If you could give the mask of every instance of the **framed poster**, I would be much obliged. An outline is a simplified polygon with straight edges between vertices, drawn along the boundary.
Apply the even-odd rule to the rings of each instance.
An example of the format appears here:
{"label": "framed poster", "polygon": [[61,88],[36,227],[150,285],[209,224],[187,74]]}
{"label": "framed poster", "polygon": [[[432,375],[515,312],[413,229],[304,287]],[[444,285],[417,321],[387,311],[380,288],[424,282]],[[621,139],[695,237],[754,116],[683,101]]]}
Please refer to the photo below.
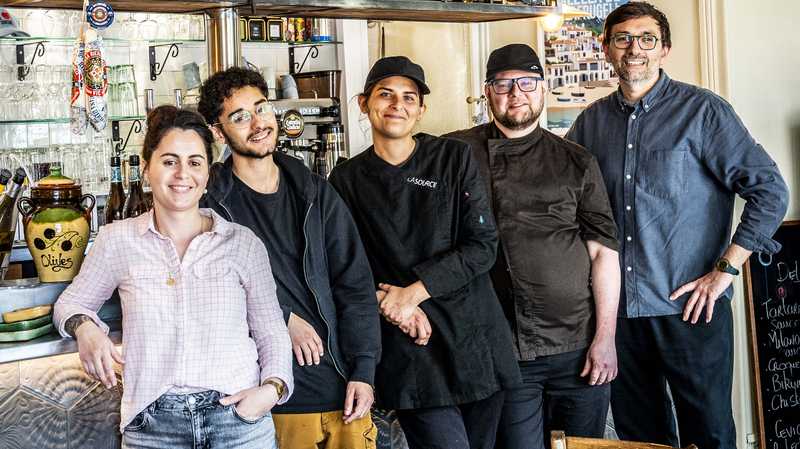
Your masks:
{"label": "framed poster", "polygon": [[618,88],[618,80],[611,64],[605,60],[600,37],[602,33],[605,17],[617,7],[628,2],[628,0],[567,0],[568,4],[587,13],[586,16],[566,20],[560,30],[545,33],[545,73],[548,91],[546,103],[547,111],[547,126],[550,131],[563,136],[583,109],[593,102],[607,95]]}

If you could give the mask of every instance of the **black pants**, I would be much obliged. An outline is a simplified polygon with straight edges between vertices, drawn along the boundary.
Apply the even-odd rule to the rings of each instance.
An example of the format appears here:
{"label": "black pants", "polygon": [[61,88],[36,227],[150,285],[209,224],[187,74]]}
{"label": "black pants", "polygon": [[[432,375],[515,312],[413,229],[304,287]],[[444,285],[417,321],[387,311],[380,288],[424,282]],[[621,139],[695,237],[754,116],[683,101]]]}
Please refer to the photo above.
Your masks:
{"label": "black pants", "polygon": [[569,436],[603,437],[609,404],[610,391],[609,384],[594,386],[588,385],[588,378],[578,376],[583,368],[587,351],[579,350],[561,354],[540,357],[533,361],[519,362],[524,385],[519,388],[506,391],[506,398],[498,431],[496,448],[501,449],[539,449],[549,447],[550,430],[563,430]]}
{"label": "black pants", "polygon": [[[728,300],[722,299],[716,303],[712,322],[706,325],[704,316],[694,325],[681,321],[681,315],[675,315],[647,318],[619,318],[617,328],[617,345],[619,365],[619,376],[612,384],[612,412],[617,432],[621,439],[642,441],[677,446],[694,444],[703,449],[732,449],[736,447],[735,429],[732,412],[731,397],[733,370],[733,342],[731,305]],[[677,416],[678,430],[666,388],[669,384]]]}
{"label": "black pants", "polygon": [[410,449],[492,449],[494,445],[496,432],[504,397],[503,392],[498,392],[486,399],[456,406],[405,410],[397,410],[396,414],[405,435]]}

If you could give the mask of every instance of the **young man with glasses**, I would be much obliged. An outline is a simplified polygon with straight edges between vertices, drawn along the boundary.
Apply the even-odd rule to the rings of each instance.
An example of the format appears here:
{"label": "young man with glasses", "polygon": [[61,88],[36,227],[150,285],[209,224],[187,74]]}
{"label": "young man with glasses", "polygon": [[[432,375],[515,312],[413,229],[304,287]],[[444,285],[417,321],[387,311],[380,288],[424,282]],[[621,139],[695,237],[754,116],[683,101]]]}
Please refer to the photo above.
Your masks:
{"label": "young man with glasses", "polygon": [[498,447],[509,449],[548,448],[549,430],[564,430],[568,435],[598,437],[604,433],[609,400],[609,385],[617,373],[614,341],[620,276],[617,249],[616,228],[597,162],[585,149],[542,129],[538,121],[544,105],[545,85],[540,59],[528,45],[512,44],[493,51],[488,60],[485,90],[494,118],[493,122],[448,135],[470,143],[488,188],[500,236],[498,256],[491,273],[494,285],[512,329],[523,385],[507,392],[498,435]]}
{"label": "young man with glasses", "polygon": [[375,370],[380,351],[379,317],[370,267],[353,220],[344,202],[325,180],[311,173],[299,160],[275,151],[279,129],[272,106],[267,100],[267,85],[259,73],[239,68],[230,68],[211,77],[203,84],[198,109],[208,122],[217,140],[228,144],[232,156],[222,163],[214,164],[204,203],[229,220],[247,226],[265,243],[277,288],[277,294],[289,331],[296,360],[294,365],[295,391],[289,402],[272,410],[279,446],[284,449],[374,447],[377,432],[370,417]]}
{"label": "young man with glasses", "polygon": [[[679,446],[694,444],[703,449],[732,448],[745,444],[737,444],[731,404],[733,362],[732,281],[753,250],[771,255],[781,248],[771,237],[786,213],[788,190],[773,160],[748,132],[729,104],[712,92],[670,79],[661,67],[672,46],[667,16],[646,2],[630,2],[609,13],[604,26],[604,51],[619,77],[619,90],[593,104],[579,116],[566,137],[586,147],[599,160],[622,240],[621,260],[623,283],[617,338],[620,373],[612,388],[612,409],[617,433],[621,438]],[[731,240],[734,200],[737,193],[746,201],[740,222]]]}

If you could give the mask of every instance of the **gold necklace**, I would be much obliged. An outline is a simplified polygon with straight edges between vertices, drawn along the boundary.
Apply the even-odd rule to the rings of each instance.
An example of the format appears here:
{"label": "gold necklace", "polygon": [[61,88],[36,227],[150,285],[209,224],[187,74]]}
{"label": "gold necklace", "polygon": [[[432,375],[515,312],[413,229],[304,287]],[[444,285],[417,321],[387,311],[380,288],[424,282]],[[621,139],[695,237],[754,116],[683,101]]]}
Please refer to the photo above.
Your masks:
{"label": "gold necklace", "polygon": [[[210,231],[213,224],[213,220],[209,217],[201,216],[201,229],[199,235],[204,233]],[[177,281],[176,280],[177,272],[173,272],[172,270],[168,270],[166,284],[167,286],[171,287],[175,285]]]}

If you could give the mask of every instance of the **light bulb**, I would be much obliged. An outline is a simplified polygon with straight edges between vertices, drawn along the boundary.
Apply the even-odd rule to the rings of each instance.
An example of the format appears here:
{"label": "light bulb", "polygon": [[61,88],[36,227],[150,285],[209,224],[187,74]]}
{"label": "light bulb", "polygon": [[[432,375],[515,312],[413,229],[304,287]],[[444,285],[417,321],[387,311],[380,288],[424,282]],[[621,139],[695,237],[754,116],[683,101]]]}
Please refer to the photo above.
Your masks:
{"label": "light bulb", "polygon": [[549,32],[555,32],[559,30],[563,25],[564,19],[563,15],[556,13],[550,13],[542,18],[542,24],[544,31]]}

